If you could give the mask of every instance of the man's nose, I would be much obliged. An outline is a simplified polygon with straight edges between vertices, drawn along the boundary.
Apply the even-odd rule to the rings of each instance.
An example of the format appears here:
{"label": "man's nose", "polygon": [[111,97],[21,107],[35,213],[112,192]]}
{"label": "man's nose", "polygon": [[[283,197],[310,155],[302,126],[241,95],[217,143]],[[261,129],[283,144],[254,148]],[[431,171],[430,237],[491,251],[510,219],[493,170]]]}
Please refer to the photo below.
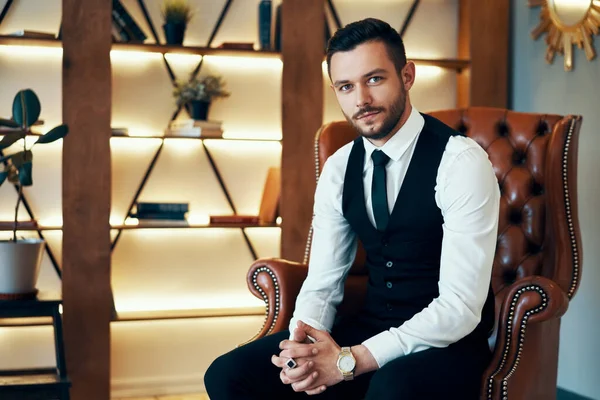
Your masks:
{"label": "man's nose", "polygon": [[369,89],[367,87],[360,85],[361,86],[357,86],[357,90],[355,91],[356,95],[356,105],[358,109],[362,108],[371,103],[371,98]]}

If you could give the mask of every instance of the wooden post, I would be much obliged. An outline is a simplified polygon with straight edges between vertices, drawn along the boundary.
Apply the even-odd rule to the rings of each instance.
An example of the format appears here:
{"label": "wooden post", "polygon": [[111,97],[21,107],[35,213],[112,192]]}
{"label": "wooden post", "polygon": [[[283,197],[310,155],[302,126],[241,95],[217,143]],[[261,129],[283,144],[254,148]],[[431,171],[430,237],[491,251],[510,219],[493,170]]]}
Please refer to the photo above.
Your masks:
{"label": "wooden post", "polygon": [[459,58],[469,58],[471,62],[470,67],[459,74],[458,79],[458,97],[457,102],[459,107],[464,107],[468,105],[507,108],[509,104],[508,98],[509,70],[510,61],[509,56],[510,26],[510,2],[505,0],[488,0],[484,1],[470,0],[461,0],[459,15],[459,38],[458,42]]}
{"label": "wooden post", "polygon": [[70,131],[63,144],[62,194],[63,216],[63,269],[64,329],[67,370],[72,383],[71,400],[106,400],[110,398],[110,323],[111,315],[109,214],[111,199],[110,125],[111,121],[111,2],[107,0],[63,0],[62,36],[63,44],[63,120],[69,127]]}
{"label": "wooden post", "polygon": [[324,0],[284,0],[282,6],[282,48],[283,64],[282,87],[282,128],[283,134],[282,147],[282,195],[281,200],[282,234],[281,254],[283,258],[302,262],[311,221],[315,186],[314,147],[314,137],[323,121],[323,110],[324,104],[322,63],[324,59]]}

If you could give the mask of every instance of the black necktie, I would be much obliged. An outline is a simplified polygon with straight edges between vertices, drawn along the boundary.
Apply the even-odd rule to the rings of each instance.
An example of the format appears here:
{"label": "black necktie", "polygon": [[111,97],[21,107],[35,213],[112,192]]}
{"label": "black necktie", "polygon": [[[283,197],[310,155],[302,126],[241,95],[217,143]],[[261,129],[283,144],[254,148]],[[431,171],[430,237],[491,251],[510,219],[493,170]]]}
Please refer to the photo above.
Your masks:
{"label": "black necktie", "polygon": [[374,166],[372,185],[372,204],[375,221],[379,231],[384,231],[388,225],[389,217],[389,212],[387,199],[386,180],[386,172],[385,167],[390,159],[385,153],[379,150],[375,150],[372,154],[372,158]]}

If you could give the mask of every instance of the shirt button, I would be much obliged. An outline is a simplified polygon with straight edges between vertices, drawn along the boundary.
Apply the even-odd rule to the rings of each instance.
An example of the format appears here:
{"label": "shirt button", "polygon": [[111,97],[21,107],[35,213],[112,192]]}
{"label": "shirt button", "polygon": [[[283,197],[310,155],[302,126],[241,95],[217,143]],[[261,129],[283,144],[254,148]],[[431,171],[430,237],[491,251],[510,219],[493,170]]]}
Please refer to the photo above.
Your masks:
{"label": "shirt button", "polygon": [[386,264],[386,268],[387,267],[389,268],[393,266],[393,262],[392,261],[388,261]]}
{"label": "shirt button", "polygon": [[387,282],[386,284],[387,288],[391,289],[392,287],[392,283],[391,282]]}
{"label": "shirt button", "polygon": [[388,311],[392,311],[392,305],[388,303],[387,302],[386,307]]}

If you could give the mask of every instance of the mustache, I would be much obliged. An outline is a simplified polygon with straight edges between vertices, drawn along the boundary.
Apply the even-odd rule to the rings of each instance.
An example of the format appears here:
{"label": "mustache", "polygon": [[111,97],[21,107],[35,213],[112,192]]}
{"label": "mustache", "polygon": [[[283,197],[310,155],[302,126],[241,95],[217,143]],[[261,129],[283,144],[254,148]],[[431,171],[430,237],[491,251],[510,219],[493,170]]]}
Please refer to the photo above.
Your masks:
{"label": "mustache", "polygon": [[353,119],[357,119],[369,113],[376,112],[380,112],[384,111],[384,108],[369,107],[365,107],[356,112],[353,116]]}

